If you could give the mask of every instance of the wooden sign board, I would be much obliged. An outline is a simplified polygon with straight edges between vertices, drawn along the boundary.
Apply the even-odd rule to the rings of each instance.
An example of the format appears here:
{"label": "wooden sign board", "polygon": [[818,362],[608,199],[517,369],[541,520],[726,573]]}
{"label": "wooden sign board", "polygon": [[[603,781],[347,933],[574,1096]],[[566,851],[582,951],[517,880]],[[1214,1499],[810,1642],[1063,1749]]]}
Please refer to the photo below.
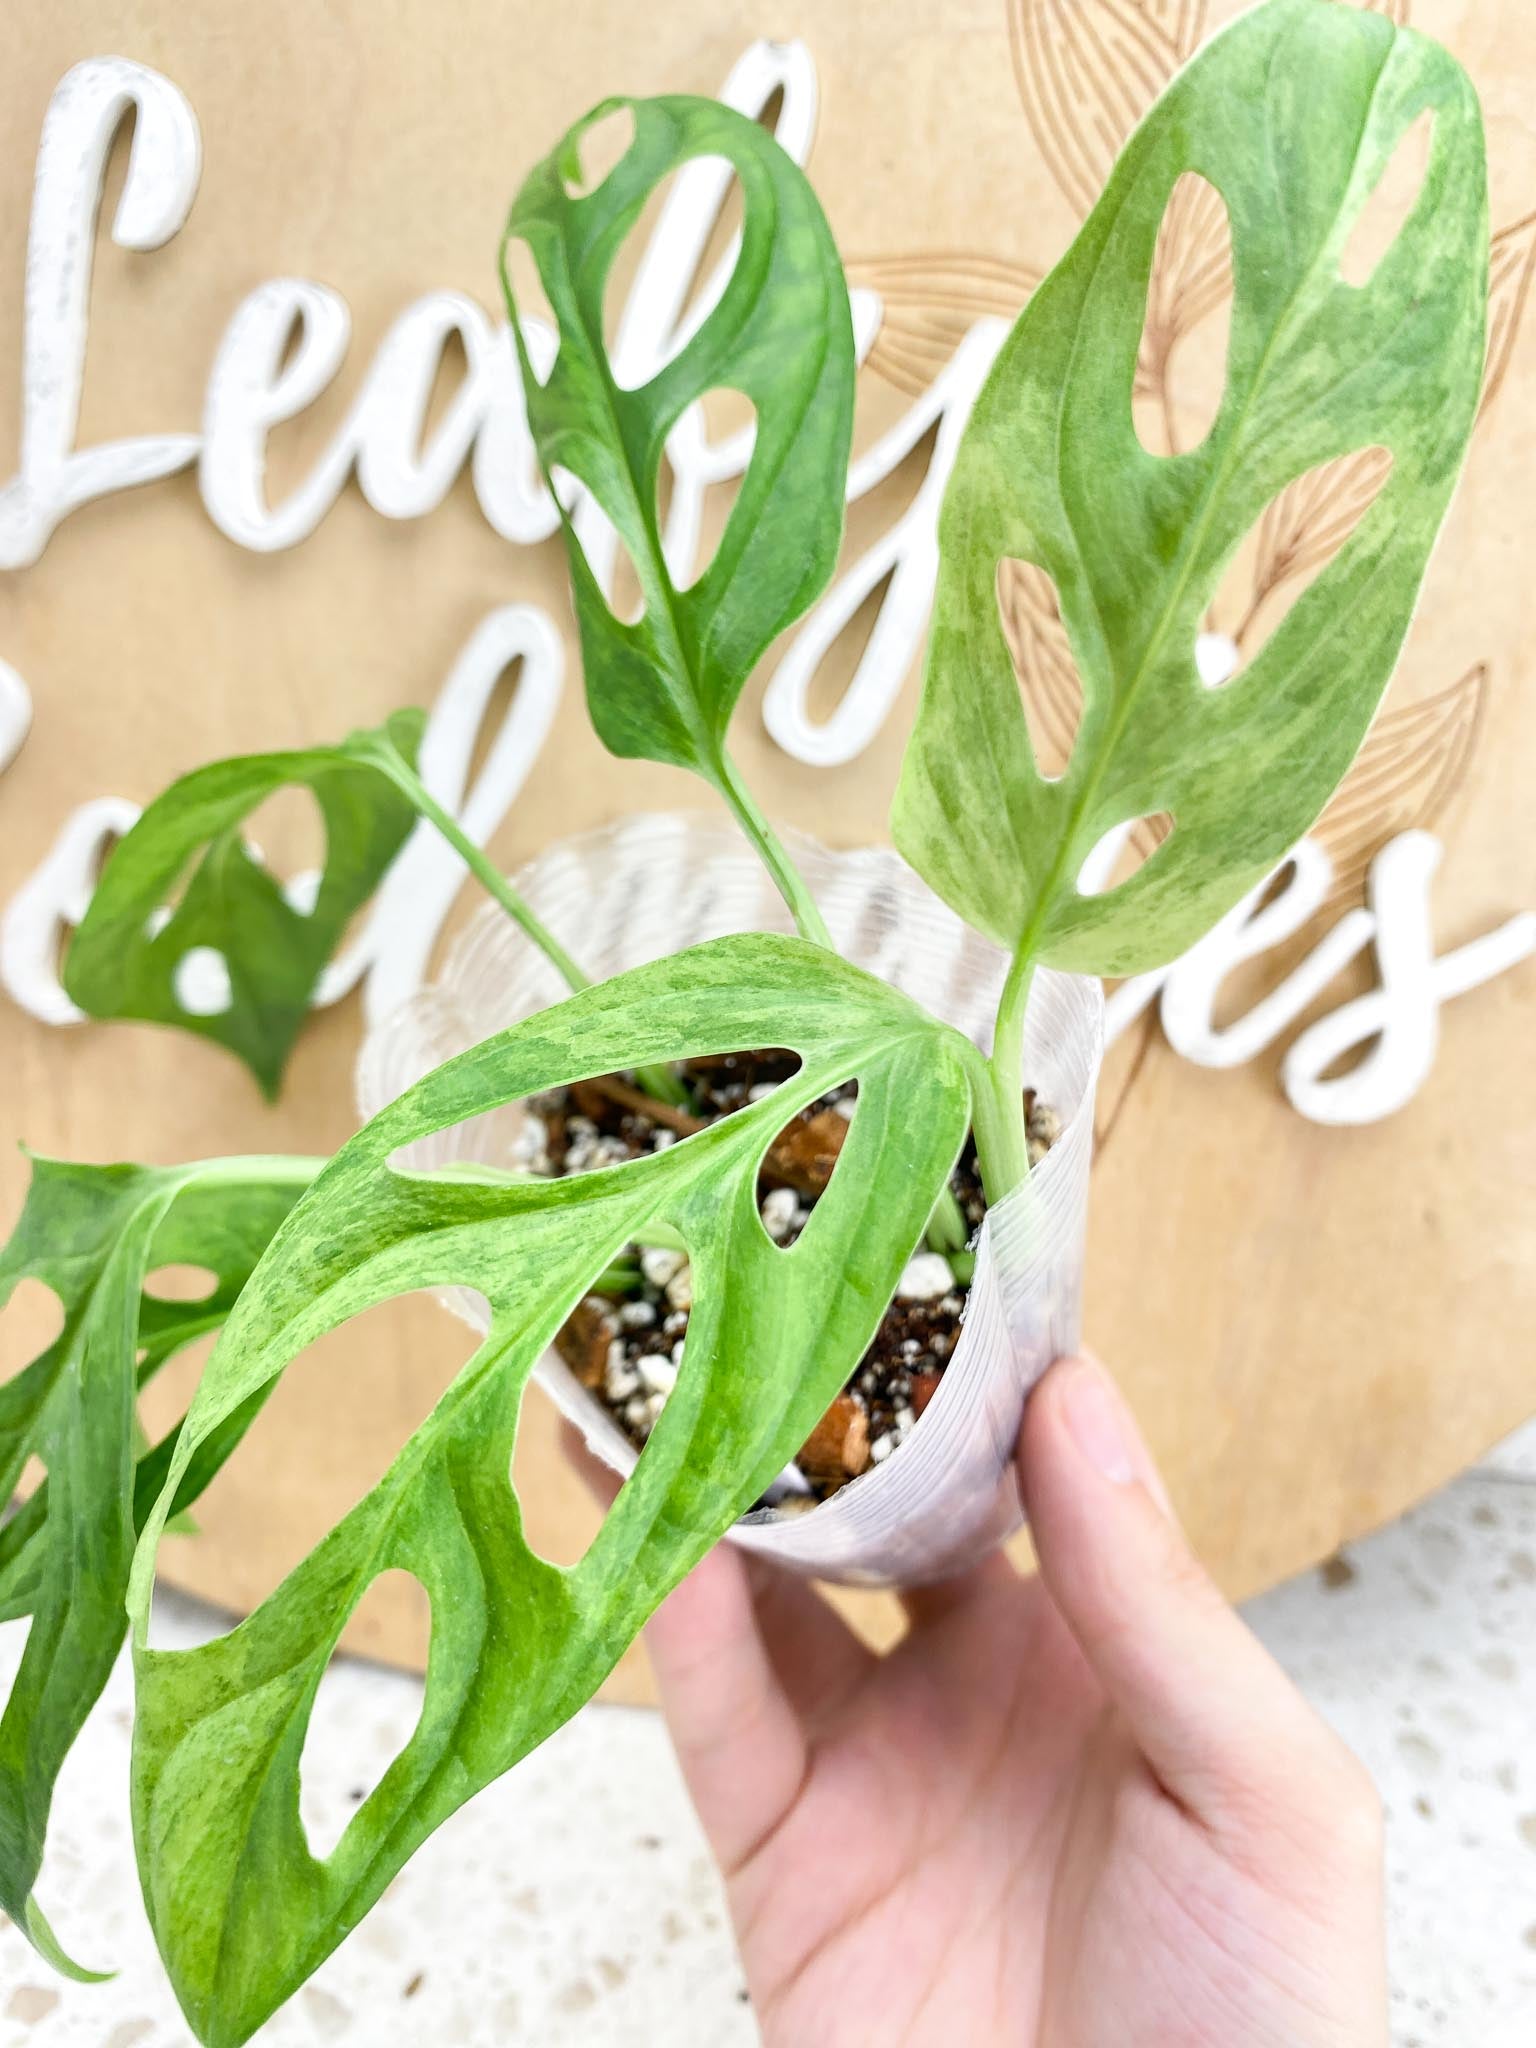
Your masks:
{"label": "wooden sign board", "polygon": [[[15,753],[0,779],[3,1014],[0,1129],[44,1152],[93,1159],[334,1148],[353,1126],[350,1071],[362,1030],[434,956],[435,908],[390,911],[363,989],[316,1015],[276,1108],[216,1049],[148,1028],[57,1023],[59,927],[105,827],[179,772],[215,755],[329,739],[406,703],[433,704],[463,654],[439,729],[464,750],[492,851],[510,867],[555,838],[637,808],[698,805],[699,790],[668,770],[609,760],[585,725],[558,546],[541,528],[495,308],[493,261],[506,202],[526,168],[579,112],[608,92],[725,91],[768,110],[807,161],[848,261],[866,344],[845,575],[810,625],[771,653],[737,721],[743,767],[769,812],[839,845],[880,838],[913,703],[932,518],[948,443],[996,333],[1068,241],[1127,126],[1172,66],[1236,7],[1199,0],[974,0],[964,6],[681,0],[665,9],[459,5],[327,9],[276,0],[257,14],[59,0],[10,24],[0,109],[0,477],[0,725]],[[1294,1571],[1425,1494],[1536,1409],[1535,846],[1529,824],[1536,703],[1525,509],[1536,448],[1536,360],[1520,322],[1536,248],[1536,18],[1512,0],[1411,0],[1414,23],[1456,49],[1486,98],[1497,245],[1489,395],[1472,460],[1397,679],[1355,777],[1316,837],[1335,873],[1317,907],[1183,965],[1124,1027],[1106,1073],[1093,1201],[1089,1334],[1123,1375],[1198,1544],[1235,1594]],[[162,1567],[173,1581],[242,1608],[266,1592],[380,1473],[467,1351],[465,1333],[424,1300],[379,1309],[297,1366]],[[1172,221],[1139,399],[1178,437],[1220,378],[1220,230],[1194,210]],[[1217,651],[1371,486],[1359,473],[1315,481],[1246,552],[1211,626]],[[536,1541],[571,1556],[593,1523],[532,1396],[517,1471]],[[390,1582],[364,1601],[351,1640],[388,1658],[419,1658],[426,1618],[413,1589]],[[1055,648],[1048,592],[1014,592],[1024,689],[1049,718]],[[1307,989],[1291,978],[1368,897],[1381,920]],[[275,863],[303,864],[305,821],[276,809],[258,834]],[[27,261],[28,205],[46,121],[50,231]],[[196,1376],[183,1360],[147,1404],[162,1427]],[[28,1354],[35,1302],[8,1317],[6,1367]],[[1337,1060],[1310,1028],[1358,1000]],[[0,1196],[14,1214],[26,1165],[8,1154]],[[871,1631],[890,1631],[888,1605],[856,1602]],[[522,713],[521,738],[498,756],[495,734]],[[1285,983],[1281,1026],[1255,1004]],[[107,161],[96,229],[93,149]],[[158,479],[111,489],[135,463]]]}

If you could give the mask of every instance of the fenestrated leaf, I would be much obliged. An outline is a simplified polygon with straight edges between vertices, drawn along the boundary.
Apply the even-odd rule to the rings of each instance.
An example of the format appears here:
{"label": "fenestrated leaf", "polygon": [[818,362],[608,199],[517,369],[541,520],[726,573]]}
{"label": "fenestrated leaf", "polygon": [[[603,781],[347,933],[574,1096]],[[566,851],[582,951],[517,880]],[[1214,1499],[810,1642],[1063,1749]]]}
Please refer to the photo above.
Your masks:
{"label": "fenestrated leaf", "polygon": [[[327,1329],[406,1289],[474,1287],[490,1304],[490,1333],[383,1479],[263,1604],[224,1639],[186,1653],[149,1650],[144,1630],[161,1508],[144,1533],[132,1593],[139,1695],[134,1772],[135,1832],[149,1914],[185,2012],[205,2043],[241,2043],[350,1930],[429,1831],[544,1738],[593,1692],[647,1616],[802,1443],[871,1336],[958,1152],[969,1116],[971,1047],[895,992],[827,952],[795,939],[724,938],[587,991],[457,1057],[383,1111],[342,1149],[279,1232],[227,1324],[186,1423],[167,1491],[201,1444]],[[613,1255],[657,1222],[679,1234],[693,1258],[693,1303],[679,1380],[634,1472],[584,1558],[568,1570],[541,1560],[526,1543],[509,1475],[520,1397],[531,1366]],[[496,1185],[404,1174],[389,1164],[402,1145],[531,1092],[637,1063],[714,1054],[760,1043],[794,1048],[803,1065],[775,1094],[656,1154],[575,1178]],[[371,1580],[394,1567],[416,1575],[432,1602],[432,1638],[423,1711],[415,1733],[324,1862],[311,1856],[299,1815],[299,1762],[317,1686],[342,1627]],[[833,1085],[857,1076],[858,1105],[830,1185],[793,1248],[780,1250],[763,1229],[755,1199],[759,1161],[787,1119]]]}
{"label": "fenestrated leaf", "polygon": [[[732,710],[753,666],[773,637],[802,614],[830,579],[839,549],[853,413],[854,351],[847,288],[829,227],[803,172],[762,126],[711,99],[669,96],[645,100],[610,100],[589,113],[528,176],[510,212],[506,237],[524,239],[534,257],[558,327],[559,348],[547,381],[540,385],[527,354],[504,258],[503,276],[521,356],[528,417],[546,475],[561,468],[586,487],[627,548],[644,596],[644,615],[631,625],[614,616],[567,517],[564,521],[590,712],[599,736],[614,753],[682,764],[724,785],[723,741]],[[675,169],[704,154],[728,159],[740,179],[743,217],[736,263],[721,297],[668,363],[636,390],[620,389],[603,347],[603,294],[610,266],[653,191]],[[657,510],[658,477],[668,435],[689,405],[716,388],[741,392],[756,409],[754,448],[718,548],[701,577],[685,591],[676,587],[663,557]],[[633,111],[635,136],[625,156],[593,192],[573,197],[582,134],[620,106]]]}
{"label": "fenestrated leaf", "polygon": [[[386,750],[413,765],[424,721],[421,712],[396,712],[381,729],[353,734],[339,745],[230,758],[183,775],[151,803],[113,852],[67,955],[63,979],[71,999],[96,1018],[135,1018],[177,1026],[220,1043],[244,1061],[268,1097],[276,1093],[289,1052],[307,1013],[316,984],[354,913],[367,902],[416,822],[415,806],[378,765]],[[325,860],[312,909],[300,908],[242,838],[240,824],[272,793],[291,784],[311,788],[322,815],[326,842]],[[204,1015],[188,1007],[178,973],[187,957],[205,950],[222,961],[229,983],[228,1004]],[[195,860],[182,896],[164,917],[172,892]]]}
{"label": "fenestrated leaf", "polygon": [[[941,522],[941,563],[923,699],[892,817],[899,846],[921,873],[971,923],[1030,956],[1092,973],[1132,974],[1175,956],[1280,860],[1316,817],[1357,751],[1394,664],[1466,448],[1483,364],[1488,222],[1481,121],[1470,83],[1447,52],[1378,15],[1310,0],[1271,0],[1230,26],[1176,79],[1135,134],[1076,242],[1025,310],[976,405],[948,490]],[[1131,397],[1149,273],[1168,193],[1187,170],[1219,189],[1231,219],[1236,277],[1226,392],[1202,446],[1172,459],[1146,454],[1133,429]],[[1358,448],[1388,450],[1392,474],[1346,545],[1297,602],[1258,658],[1222,690],[1202,686],[1193,655],[1204,612],[1236,547],[1293,479]],[[1031,561],[1053,578],[1085,691],[1082,724],[1067,772],[1055,782],[1037,776],[996,600],[998,563]],[[1338,257],[1397,143],[1426,108],[1436,117],[1431,159],[1413,214],[1365,287],[1342,283]],[[1134,876],[1106,894],[1085,897],[1075,885],[1086,856],[1112,826],[1167,813],[1175,828]]]}
{"label": "fenestrated leaf", "polygon": [[[22,1216],[0,1256],[0,1307],[23,1277],[40,1281],[58,1296],[65,1320],[57,1340],[0,1390],[0,1502],[7,1500],[29,1455],[43,1460],[48,1477],[0,1532],[0,1619],[31,1615],[32,1627],[0,1724],[0,1905],[59,1969],[85,1975],[59,1948],[33,1897],[57,1773],[110,1671],[125,1632],[127,1582],[135,1538],[164,1484],[173,1440],[151,1448],[135,1468],[135,1391],[174,1351],[222,1323],[265,1246],[319,1162],[247,1159],[171,1168],[78,1165],[38,1158]],[[167,1263],[197,1263],[215,1273],[215,1290],[201,1302],[171,1303],[143,1294],[145,1273]],[[200,1492],[250,1419],[249,1411],[209,1439],[178,1483],[178,1511]]]}

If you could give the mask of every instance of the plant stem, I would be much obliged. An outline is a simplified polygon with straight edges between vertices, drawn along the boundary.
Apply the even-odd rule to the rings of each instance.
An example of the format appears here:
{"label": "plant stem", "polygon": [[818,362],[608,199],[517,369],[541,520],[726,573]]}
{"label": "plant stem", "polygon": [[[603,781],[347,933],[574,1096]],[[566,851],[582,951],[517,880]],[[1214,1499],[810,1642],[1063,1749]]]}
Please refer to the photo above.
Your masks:
{"label": "plant stem", "polygon": [[574,994],[592,985],[588,977],[484,851],[466,833],[446,809],[436,801],[414,770],[391,748],[385,748],[378,763],[455,850],[483,886],[551,962]]}
{"label": "plant stem", "polygon": [[944,1254],[963,1253],[969,1238],[969,1229],[952,1188],[947,1183],[935,1204],[925,1234],[925,1241],[929,1249]]}
{"label": "plant stem", "polygon": [[792,915],[801,938],[834,951],[828,930],[810,893],[779,838],[754,801],[729,756],[721,749],[717,757],[718,785],[737,820],[759,854]]}
{"label": "plant stem", "polygon": [[[393,748],[386,748],[379,764],[456,851],[483,886],[549,960],[574,994],[592,985],[590,979],[483,850],[462,829],[450,813],[433,798],[420,777]],[[643,1089],[658,1100],[676,1107],[691,1107],[687,1091],[670,1067],[650,1065],[636,1072]]]}
{"label": "plant stem", "polygon": [[975,1122],[978,1156],[990,1204],[996,1202],[1027,1178],[1029,1167],[1023,1092],[1022,1056],[1024,1024],[1034,967],[1032,950],[1022,947],[1015,955],[999,1002],[992,1057],[987,1067],[986,1103],[977,1091]]}
{"label": "plant stem", "polygon": [[311,1183],[330,1162],[329,1156],[278,1155],[233,1155],[198,1161],[182,1169],[188,1181],[240,1184],[244,1182],[291,1184],[302,1186]]}

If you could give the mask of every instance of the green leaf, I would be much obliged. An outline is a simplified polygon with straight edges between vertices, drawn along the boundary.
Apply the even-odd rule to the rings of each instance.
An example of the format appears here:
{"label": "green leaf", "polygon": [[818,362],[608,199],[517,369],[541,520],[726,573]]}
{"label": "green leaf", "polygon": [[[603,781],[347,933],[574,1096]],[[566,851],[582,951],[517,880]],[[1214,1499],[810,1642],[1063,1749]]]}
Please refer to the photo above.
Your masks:
{"label": "green leaf", "polygon": [[[1026,956],[1088,973],[1131,974],[1176,956],[1286,854],[1317,816],[1355,754],[1394,666],[1467,444],[1482,375],[1488,238],[1482,122],[1470,82],[1446,51],[1377,14],[1311,0],[1275,0],[1239,18],[1177,77],[1134,135],[1076,242],[1021,315],[974,409],[946,495],[940,530],[941,562],[924,691],[891,822],[900,850],[967,921]],[[1217,187],[1230,213],[1236,281],[1225,394],[1206,442],[1172,459],[1145,453],[1132,426],[1132,387],[1154,248],[1169,193],[1186,170]],[[1257,659],[1224,689],[1204,688],[1194,668],[1195,639],[1226,564],[1269,504],[1297,476],[1350,451],[1378,444],[1392,452],[1392,475],[1348,543],[1299,600]],[[997,569],[1004,557],[1030,562],[1053,577],[1084,688],[1082,722],[1067,771],[1054,782],[1038,776],[998,610]],[[1435,113],[1433,151],[1420,197],[1397,241],[1363,288],[1340,281],[1339,257],[1396,144],[1425,108]],[[1101,896],[1078,893],[1081,864],[1111,827],[1162,812],[1174,830],[1131,879]]]}
{"label": "green leaf", "polygon": [[[527,352],[503,252],[503,276],[520,352],[529,419],[546,476],[559,468],[579,480],[614,526],[634,565],[646,608],[634,625],[618,620],[605,599],[562,506],[591,718],[612,752],[682,765],[725,788],[732,772],[722,758],[726,728],[744,683],[772,638],[802,614],[831,578],[840,543],[854,400],[854,350],[847,289],[830,229],[805,175],[762,126],[710,99],[670,96],[644,100],[609,100],[589,113],[525,179],[505,232],[528,243],[558,325],[559,349],[546,383],[539,384]],[[603,297],[610,266],[652,193],[671,171],[703,154],[726,158],[740,178],[743,212],[739,254],[723,296],[673,359],[637,390],[618,387],[603,345]],[[657,511],[658,480],[667,438],[688,406],[717,388],[744,393],[757,412],[753,452],[717,551],[693,586],[679,590],[664,558]],[[583,133],[619,107],[633,112],[635,137],[622,160],[590,195],[572,197]]]}
{"label": "green leaf", "polygon": [[[136,1536],[164,1486],[174,1440],[150,1449],[135,1469],[135,1399],[138,1388],[174,1351],[220,1324],[317,1162],[251,1159],[172,1168],[79,1165],[37,1158],[23,1214],[0,1256],[0,1307],[24,1277],[40,1281],[57,1295],[65,1318],[58,1339],[0,1390],[0,1503],[9,1498],[29,1455],[45,1463],[48,1478],[0,1531],[0,1619],[31,1615],[32,1627],[0,1724],[0,1904],[49,1960],[72,1975],[87,1976],[61,1952],[31,1895],[43,1854],[49,1806],[59,1769],[110,1671],[125,1632],[128,1575]],[[143,1293],[146,1274],[168,1263],[204,1265],[216,1276],[211,1295],[196,1303],[166,1302]],[[233,1447],[253,1409],[210,1438],[179,1480],[173,1511],[185,1508]]]}
{"label": "green leaf", "polygon": [[[144,1632],[161,1508],[144,1533],[132,1591],[138,1685],[133,1804],[140,1867],[151,1920],[185,2013],[205,2043],[243,2042],[346,1935],[421,1841],[462,1802],[538,1744],[591,1695],[648,1615],[797,1450],[870,1339],[967,1130],[973,1048],[894,991],[832,955],[796,939],[728,937],[597,986],[453,1059],[377,1116],[344,1147],[286,1221],[236,1306],[190,1411],[166,1493],[207,1434],[264,1391],[305,1346],[344,1320],[407,1289],[474,1287],[490,1304],[490,1332],[386,1475],[259,1609],[221,1640],[185,1653],[150,1650]],[[569,1311],[625,1244],[645,1240],[653,1221],[679,1232],[693,1259],[693,1305],[679,1380],[638,1465],[583,1560],[566,1570],[528,1547],[508,1473],[527,1375]],[[803,1065],[775,1094],[654,1155],[575,1178],[482,1185],[464,1176],[412,1176],[389,1165],[401,1146],[529,1093],[606,1071],[763,1044],[793,1047]],[[316,1689],[341,1629],[372,1579],[394,1567],[413,1573],[431,1599],[432,1635],[422,1720],[327,1860],[312,1858],[299,1816],[299,1764]],[[837,1170],[795,1246],[780,1250],[763,1230],[755,1198],[760,1159],[790,1115],[854,1075],[859,1099]]]}
{"label": "green leaf", "polygon": [[[414,763],[424,720],[415,710],[396,713],[379,729],[355,733],[339,745],[239,757],[211,764],[180,778],[151,803],[114,851],[68,953],[63,979],[69,996],[92,1017],[141,1019],[178,1026],[227,1047],[247,1064],[267,1097],[275,1096],[289,1052],[307,1013],[317,983],[354,913],[368,900],[415,824],[416,806],[388,773],[395,762]],[[312,910],[298,909],[241,836],[240,823],[275,791],[292,784],[311,788],[322,814],[326,839],[325,864]],[[188,1009],[178,989],[178,971],[186,956],[204,948],[220,956],[229,974],[229,1006],[207,1016]],[[176,886],[194,861],[179,902],[163,917]]]}

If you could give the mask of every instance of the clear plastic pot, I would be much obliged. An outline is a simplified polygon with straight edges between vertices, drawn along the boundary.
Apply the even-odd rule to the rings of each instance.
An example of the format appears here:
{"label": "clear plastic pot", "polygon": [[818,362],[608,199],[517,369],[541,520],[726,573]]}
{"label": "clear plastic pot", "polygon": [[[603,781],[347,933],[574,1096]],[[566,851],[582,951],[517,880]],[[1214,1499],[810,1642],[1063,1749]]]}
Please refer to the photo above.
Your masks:
{"label": "clear plastic pot", "polygon": [[[1026,1394],[1054,1357],[1078,1345],[1094,1093],[1102,1049],[1102,991],[1097,981],[1042,971],[1035,978],[1025,1031],[1024,1077],[1062,1119],[1061,1136],[1027,1182],[987,1215],[960,1339],[921,1421],[892,1456],[811,1510],[754,1512],[732,1528],[732,1539],[803,1574],[857,1585],[915,1584],[951,1576],[1018,1529],[1023,1520],[1011,1455]],[[596,978],[734,931],[789,929],[787,913],[754,853],[726,822],[690,814],[638,815],[550,848],[515,878],[541,920],[571,944]],[[840,950],[987,1047],[1006,962],[1002,952],[966,928],[889,849],[836,853],[792,835],[790,846]],[[557,974],[497,906],[487,903],[455,943],[441,978],[402,1006],[366,1039],[357,1074],[359,1106],[369,1116],[447,1058],[564,996]],[[413,1145],[407,1157],[418,1170],[466,1159],[504,1166],[518,1159],[525,1113],[514,1103]],[[536,1376],[606,1464],[627,1474],[638,1455],[608,1412],[549,1351]],[[483,1333],[484,1304],[469,1292],[447,1291],[444,1303]]]}

